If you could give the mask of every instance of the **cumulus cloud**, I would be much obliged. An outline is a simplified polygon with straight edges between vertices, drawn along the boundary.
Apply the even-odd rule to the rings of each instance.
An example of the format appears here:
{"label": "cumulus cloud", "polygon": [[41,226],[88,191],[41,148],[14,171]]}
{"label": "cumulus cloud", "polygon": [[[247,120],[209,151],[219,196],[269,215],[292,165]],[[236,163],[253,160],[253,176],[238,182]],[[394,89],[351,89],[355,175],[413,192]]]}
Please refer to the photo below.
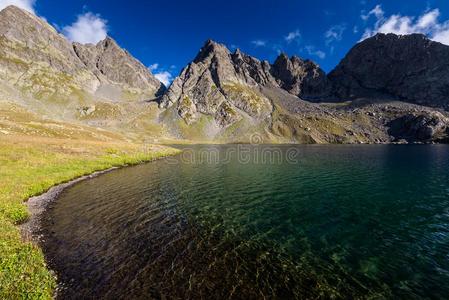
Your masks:
{"label": "cumulus cloud", "polygon": [[250,42],[256,47],[262,47],[266,46],[267,42],[263,40],[254,40]]}
{"label": "cumulus cloud", "polygon": [[428,10],[418,17],[412,16],[403,16],[399,14],[395,14],[387,17],[379,4],[378,6],[366,15],[362,15],[368,20],[371,16],[374,16],[376,20],[374,26],[366,29],[361,39],[363,40],[372,36],[378,33],[393,33],[401,35],[416,33],[421,33],[426,35],[433,40],[444,44],[449,45],[449,20],[442,22],[438,20],[440,13],[439,9]]}
{"label": "cumulus cloud", "polygon": [[346,29],[346,26],[342,24],[340,25],[335,25],[328,29],[325,33],[326,46],[334,42],[337,42],[342,40],[343,34]]}
{"label": "cumulus cloud", "polygon": [[34,6],[36,1],[37,0],[0,0],[0,11],[10,5],[14,5],[18,7],[26,10],[34,14],[35,14]]}
{"label": "cumulus cloud", "polygon": [[90,12],[88,12],[78,16],[77,20],[71,25],[63,27],[63,32],[66,37],[73,42],[78,42],[84,44],[90,43],[95,44],[102,40],[106,38],[108,29],[107,28],[107,21],[101,18],[98,14],[94,14]]}
{"label": "cumulus cloud", "polygon": [[168,86],[171,82],[173,79],[173,77],[171,73],[167,71],[162,71],[155,74],[153,75],[166,86]]}
{"label": "cumulus cloud", "polygon": [[317,49],[313,46],[310,45],[305,47],[306,52],[310,55],[316,56],[321,59],[324,59],[326,57],[326,53],[323,51]]}
{"label": "cumulus cloud", "polygon": [[285,40],[287,43],[291,43],[291,42],[296,40],[297,42],[301,36],[301,35],[299,31],[300,30],[295,30],[297,31],[290,32],[286,37],[285,35]]}

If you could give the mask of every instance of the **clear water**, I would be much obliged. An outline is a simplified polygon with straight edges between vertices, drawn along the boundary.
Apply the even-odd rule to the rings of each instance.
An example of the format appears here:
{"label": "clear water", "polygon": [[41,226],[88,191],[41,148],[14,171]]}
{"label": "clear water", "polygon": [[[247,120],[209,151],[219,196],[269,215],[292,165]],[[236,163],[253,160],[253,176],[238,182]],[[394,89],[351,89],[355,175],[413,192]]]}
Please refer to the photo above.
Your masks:
{"label": "clear water", "polygon": [[[48,211],[43,224],[44,250],[51,267],[57,272],[62,288],[58,293],[59,298],[96,298],[129,299],[140,298],[195,299],[388,298],[417,299],[422,298],[445,299],[449,293],[449,147],[441,145],[429,146],[197,146],[178,157],[115,171],[78,184],[66,190]],[[261,159],[261,153],[271,153],[271,159]]]}

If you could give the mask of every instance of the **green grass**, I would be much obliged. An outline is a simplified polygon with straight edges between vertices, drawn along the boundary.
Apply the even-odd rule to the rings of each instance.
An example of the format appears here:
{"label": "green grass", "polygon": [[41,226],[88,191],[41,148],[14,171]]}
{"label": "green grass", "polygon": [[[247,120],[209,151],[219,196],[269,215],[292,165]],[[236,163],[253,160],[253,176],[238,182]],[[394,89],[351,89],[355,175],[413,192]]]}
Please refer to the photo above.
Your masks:
{"label": "green grass", "polygon": [[24,202],[29,197],[43,193],[53,186],[93,172],[119,166],[136,164],[175,154],[180,151],[172,148],[152,145],[147,146],[118,142],[80,141],[50,138],[15,136],[0,136],[0,299],[48,299],[52,297],[55,286],[55,279],[47,268],[42,251],[35,245],[22,239],[18,225],[28,219],[28,212]]}

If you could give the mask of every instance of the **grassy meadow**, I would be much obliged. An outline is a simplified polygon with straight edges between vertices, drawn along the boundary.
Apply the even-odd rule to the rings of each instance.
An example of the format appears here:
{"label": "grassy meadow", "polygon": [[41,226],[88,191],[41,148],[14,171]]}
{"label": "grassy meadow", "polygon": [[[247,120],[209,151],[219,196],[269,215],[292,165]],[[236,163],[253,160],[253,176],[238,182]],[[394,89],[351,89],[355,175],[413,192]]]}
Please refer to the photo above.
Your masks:
{"label": "grassy meadow", "polygon": [[29,197],[43,193],[53,186],[87,174],[113,167],[136,164],[175,154],[180,151],[169,147],[153,145],[142,145],[114,139],[100,140],[81,138],[81,139],[27,135],[5,134],[0,134],[0,299],[51,299],[55,286],[55,279],[47,268],[41,248],[21,238],[19,225],[28,219],[28,212],[25,202]]}

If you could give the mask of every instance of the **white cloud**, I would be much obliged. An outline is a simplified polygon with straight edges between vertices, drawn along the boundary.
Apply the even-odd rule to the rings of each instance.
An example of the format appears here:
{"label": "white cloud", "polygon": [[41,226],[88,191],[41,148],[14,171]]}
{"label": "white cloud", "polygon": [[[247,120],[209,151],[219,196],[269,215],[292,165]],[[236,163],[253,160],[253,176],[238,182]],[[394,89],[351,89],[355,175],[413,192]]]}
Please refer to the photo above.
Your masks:
{"label": "white cloud", "polygon": [[384,12],[381,7],[381,5],[376,5],[376,7],[371,10],[368,14],[364,14],[363,11],[361,15],[362,20],[366,21],[371,17],[369,16],[373,15],[378,19],[383,18],[384,14]]}
{"label": "white cloud", "polygon": [[449,23],[446,22],[443,29],[435,33],[432,38],[435,41],[439,42],[443,44],[449,45]]}
{"label": "white cloud", "polygon": [[285,41],[286,39],[287,43],[291,43],[291,42],[296,40],[297,42],[301,36],[301,35],[299,31],[300,30],[296,30],[296,31],[291,32],[286,36],[285,37]]}
{"label": "white cloud", "polygon": [[18,7],[26,10],[34,14],[35,14],[34,6],[36,1],[37,0],[0,0],[0,11],[10,5],[14,5]]}
{"label": "white cloud", "polygon": [[147,68],[151,71],[154,71],[158,69],[159,68],[159,64],[157,63],[155,63],[151,65]]}
{"label": "white cloud", "polygon": [[326,31],[325,36],[326,41],[326,45],[328,45],[334,42],[337,42],[342,40],[343,34],[346,29],[346,26],[342,24],[340,25],[336,25],[332,26],[329,30]]}
{"label": "white cloud", "polygon": [[321,59],[324,59],[326,57],[326,53],[320,50],[318,50],[313,46],[310,45],[305,47],[306,52],[310,55],[316,56]]}
{"label": "white cloud", "polygon": [[170,72],[166,71],[162,71],[153,75],[166,86],[168,86],[171,82],[173,78],[172,74]]}
{"label": "white cloud", "polygon": [[438,9],[434,9],[434,10],[428,12],[424,14],[419,18],[417,24],[415,25],[419,28],[429,28],[434,26],[437,25],[437,21],[440,14],[440,13]]}
{"label": "white cloud", "polygon": [[418,17],[412,16],[403,16],[399,14],[395,14],[385,18],[385,14],[380,5],[379,5],[367,15],[367,21],[371,15],[375,15],[376,21],[372,28],[367,28],[364,33],[361,40],[368,38],[378,33],[394,33],[400,35],[415,33],[421,33],[427,35],[430,39],[449,45],[449,19],[441,23],[438,20],[440,13],[439,9],[428,10]]}
{"label": "white cloud", "polygon": [[266,46],[267,42],[263,40],[254,40],[250,42],[256,47],[262,47]]}
{"label": "white cloud", "polygon": [[77,21],[71,25],[63,27],[63,32],[66,37],[73,42],[78,42],[84,44],[90,43],[95,44],[102,40],[106,38],[107,34],[107,21],[103,19],[98,15],[88,12],[78,16]]}

